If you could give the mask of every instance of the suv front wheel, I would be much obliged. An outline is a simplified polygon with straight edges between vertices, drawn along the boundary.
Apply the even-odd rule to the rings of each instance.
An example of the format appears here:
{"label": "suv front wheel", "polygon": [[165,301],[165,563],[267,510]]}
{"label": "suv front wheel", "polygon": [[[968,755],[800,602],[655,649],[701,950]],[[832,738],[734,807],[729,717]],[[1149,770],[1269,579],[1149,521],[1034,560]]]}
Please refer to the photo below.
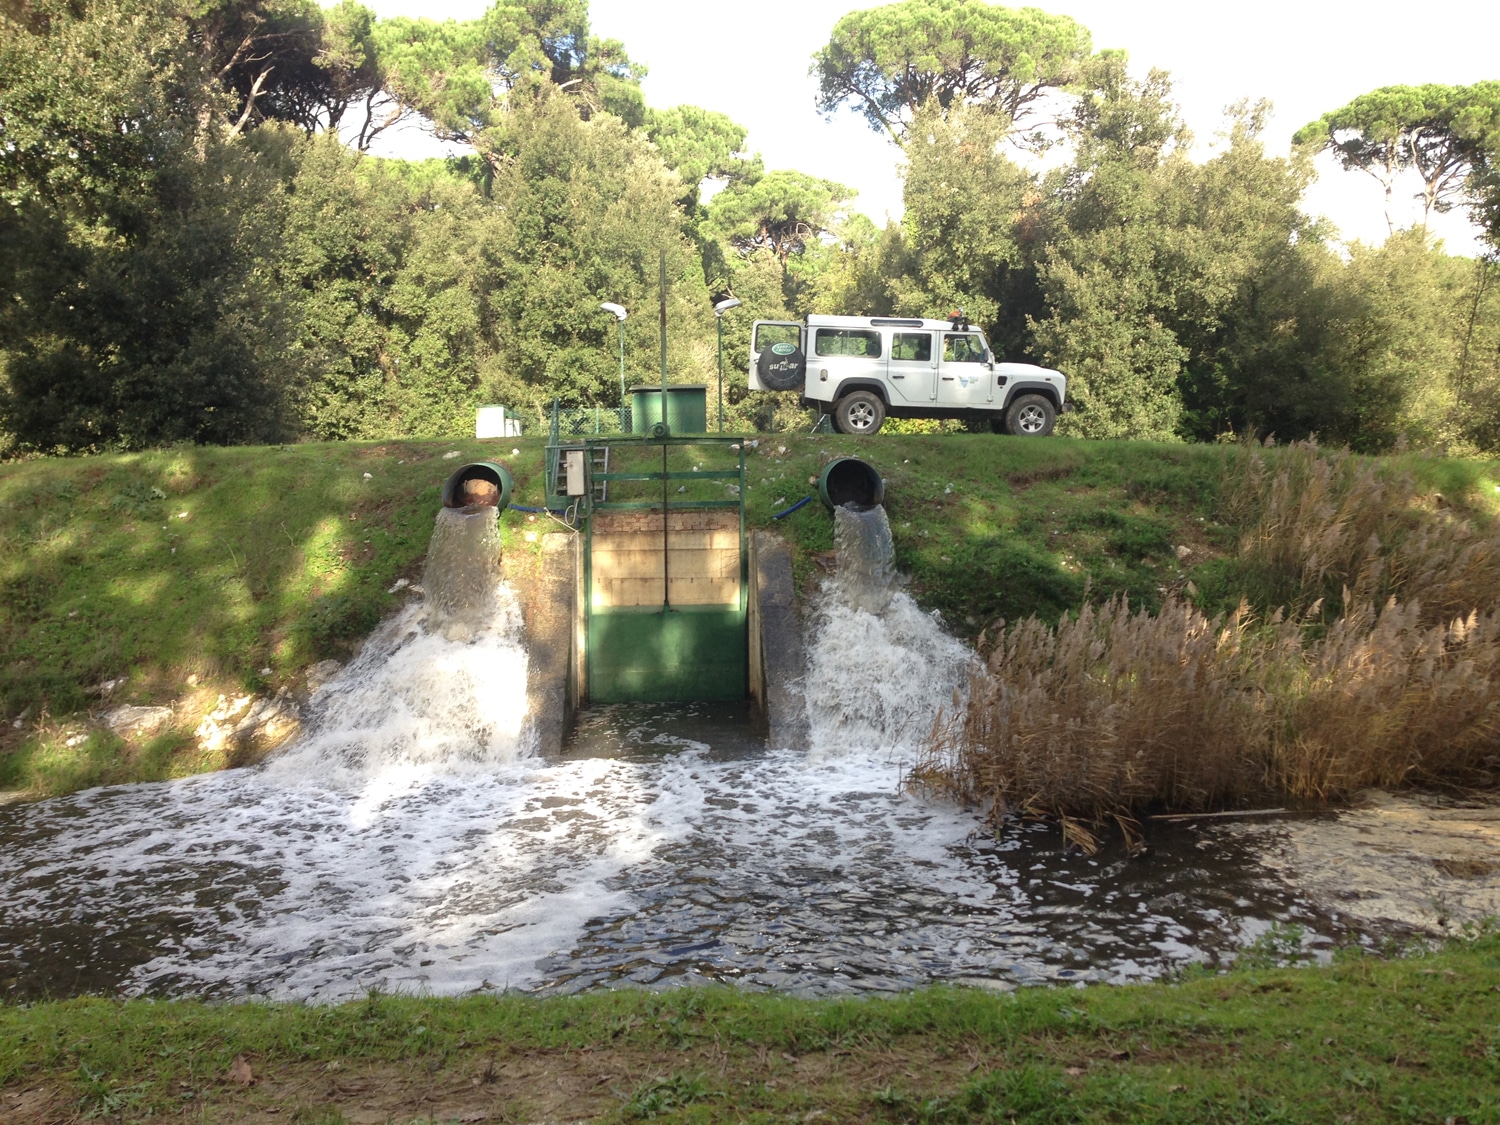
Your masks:
{"label": "suv front wheel", "polygon": [[1009,433],[1016,436],[1047,436],[1052,432],[1056,417],[1055,408],[1049,399],[1039,394],[1025,394],[1017,397],[1010,406],[1006,414],[1006,422]]}
{"label": "suv front wheel", "polygon": [[839,399],[835,406],[834,417],[837,428],[844,434],[865,436],[877,433],[883,424],[885,417],[885,406],[879,396],[867,390],[856,390]]}

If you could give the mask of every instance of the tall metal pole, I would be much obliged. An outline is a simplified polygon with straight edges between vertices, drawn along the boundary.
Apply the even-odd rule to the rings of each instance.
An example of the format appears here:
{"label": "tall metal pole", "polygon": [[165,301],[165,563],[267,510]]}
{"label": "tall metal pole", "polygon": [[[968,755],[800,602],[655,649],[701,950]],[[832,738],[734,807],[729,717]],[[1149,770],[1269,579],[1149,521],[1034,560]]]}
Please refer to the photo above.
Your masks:
{"label": "tall metal pole", "polygon": [[620,390],[620,424],[622,433],[626,431],[626,408],[625,366],[623,318],[618,321],[619,331],[619,368]]}
{"label": "tall metal pole", "polygon": [[732,297],[727,297],[714,303],[713,309],[717,320],[718,356],[717,364],[718,370],[718,429],[721,434],[723,430],[723,375],[722,358],[723,346],[722,335],[724,314],[731,309],[739,307],[743,304],[739,299]]}
{"label": "tall metal pole", "polygon": [[670,596],[670,540],[668,455],[669,443],[664,439],[662,443],[662,508],[663,532],[663,612],[671,611]]}
{"label": "tall metal pole", "polygon": [[605,311],[616,317],[618,322],[619,340],[618,350],[619,356],[620,400],[620,427],[622,433],[627,432],[626,419],[626,411],[627,407],[625,377],[624,322],[629,313],[623,306],[613,302],[604,302],[599,306],[601,310]]}
{"label": "tall metal pole", "polygon": [[661,419],[664,425],[667,419],[666,400],[666,392],[668,376],[667,353],[667,288],[666,255],[664,247],[660,252],[659,265],[660,311],[660,354],[661,376]]}
{"label": "tall metal pole", "polygon": [[[667,295],[666,255],[664,247],[659,255],[661,391],[660,398],[660,414],[663,430],[667,430]],[[662,511],[663,527],[663,612],[670,611],[670,528],[668,486],[668,444],[664,438],[662,446],[663,461],[662,465],[663,493]]]}

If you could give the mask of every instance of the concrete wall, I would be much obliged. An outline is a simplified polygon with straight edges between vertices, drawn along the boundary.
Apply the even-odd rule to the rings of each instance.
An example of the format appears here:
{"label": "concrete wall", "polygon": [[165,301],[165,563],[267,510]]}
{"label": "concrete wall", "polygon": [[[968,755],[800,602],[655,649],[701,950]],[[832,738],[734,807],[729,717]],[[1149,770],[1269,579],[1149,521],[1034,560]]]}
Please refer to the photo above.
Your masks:
{"label": "concrete wall", "polygon": [[505,559],[505,575],[520,596],[524,626],[524,641],[528,655],[527,688],[528,722],[533,730],[538,752],[546,756],[559,754],[570,730],[577,700],[574,672],[574,635],[577,599],[579,535],[557,532],[543,535],[540,565],[533,564],[529,554],[522,560]]}
{"label": "concrete wall", "polygon": [[768,724],[768,745],[774,749],[806,749],[809,737],[805,695],[806,656],[789,546],[772,532],[756,531],[751,535],[751,575],[749,637],[751,695],[763,711]]}
{"label": "concrete wall", "polygon": [[685,510],[670,512],[664,534],[661,512],[604,512],[593,515],[592,550],[593,609],[599,610],[663,604],[664,537],[670,553],[670,604],[675,605],[739,605],[740,591],[740,545],[738,512],[722,510]]}

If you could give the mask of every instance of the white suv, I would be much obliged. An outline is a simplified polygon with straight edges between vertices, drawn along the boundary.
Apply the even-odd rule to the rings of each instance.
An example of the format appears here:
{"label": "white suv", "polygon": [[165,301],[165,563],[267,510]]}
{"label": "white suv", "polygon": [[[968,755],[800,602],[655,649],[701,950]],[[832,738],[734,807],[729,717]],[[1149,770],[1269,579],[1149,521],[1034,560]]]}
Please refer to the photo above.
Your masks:
{"label": "white suv", "polygon": [[875,434],[887,417],[956,419],[988,423],[995,431],[1024,436],[1050,435],[1058,413],[1072,409],[1066,398],[1066,377],[1060,372],[1028,364],[997,362],[981,331],[970,326],[959,313],[951,321],[892,317],[811,316],[804,322],[755,321],[752,331],[749,383],[751,390],[800,391],[803,403],[833,417],[836,428],[845,434]]}

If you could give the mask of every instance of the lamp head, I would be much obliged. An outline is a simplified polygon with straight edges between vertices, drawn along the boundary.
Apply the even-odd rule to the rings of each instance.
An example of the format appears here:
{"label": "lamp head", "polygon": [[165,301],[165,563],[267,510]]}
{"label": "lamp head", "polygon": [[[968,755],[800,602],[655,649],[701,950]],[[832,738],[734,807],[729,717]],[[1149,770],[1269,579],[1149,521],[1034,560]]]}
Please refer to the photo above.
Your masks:
{"label": "lamp head", "polygon": [[601,310],[608,312],[615,316],[620,321],[625,320],[628,315],[627,310],[619,304],[606,302],[600,305]]}
{"label": "lamp head", "polygon": [[742,301],[737,298],[730,297],[715,303],[713,307],[716,316],[721,317],[727,310],[742,306]]}

